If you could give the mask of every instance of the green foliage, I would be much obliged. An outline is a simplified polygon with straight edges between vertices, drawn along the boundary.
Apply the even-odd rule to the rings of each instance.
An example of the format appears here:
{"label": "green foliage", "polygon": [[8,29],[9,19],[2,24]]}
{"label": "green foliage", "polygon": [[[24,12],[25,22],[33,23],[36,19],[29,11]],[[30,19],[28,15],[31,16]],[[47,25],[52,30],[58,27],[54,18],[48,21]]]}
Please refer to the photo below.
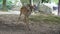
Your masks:
{"label": "green foliage", "polygon": [[39,0],[32,0],[35,2],[39,2]]}
{"label": "green foliage", "polygon": [[43,2],[47,3],[51,0],[42,0],[42,4]]}
{"label": "green foliage", "polygon": [[0,0],[1,3],[3,1],[1,0]]}
{"label": "green foliage", "polygon": [[58,1],[60,0],[54,0],[55,3],[58,4]]}
{"label": "green foliage", "polygon": [[0,4],[2,4],[2,0],[0,0]]}
{"label": "green foliage", "polygon": [[[6,5],[8,9],[11,9],[12,7],[12,1],[11,0],[7,0]],[[2,9],[2,4],[3,0],[0,0],[0,9]]]}
{"label": "green foliage", "polygon": [[12,1],[8,1],[7,4],[7,8],[10,9],[11,9],[13,5],[12,6]]}
{"label": "green foliage", "polygon": [[10,1],[8,1],[7,4],[11,5],[13,3]]}
{"label": "green foliage", "polygon": [[22,3],[26,3],[29,4],[29,0],[21,0]]}

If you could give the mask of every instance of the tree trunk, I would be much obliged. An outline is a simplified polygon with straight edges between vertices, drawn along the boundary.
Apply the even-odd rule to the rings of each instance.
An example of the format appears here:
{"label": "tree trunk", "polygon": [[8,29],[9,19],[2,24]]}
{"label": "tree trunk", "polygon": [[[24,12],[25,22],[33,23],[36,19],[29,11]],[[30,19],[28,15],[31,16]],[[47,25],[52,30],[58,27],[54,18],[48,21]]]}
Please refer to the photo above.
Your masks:
{"label": "tree trunk", "polygon": [[33,6],[33,0],[29,0],[31,6],[32,4]]}
{"label": "tree trunk", "polygon": [[58,15],[60,15],[60,0],[59,0],[58,7]]}
{"label": "tree trunk", "polygon": [[29,0],[30,4],[31,6],[31,0]]}
{"label": "tree trunk", "polygon": [[2,9],[3,11],[7,11],[6,2],[6,0],[3,0],[3,5]]}

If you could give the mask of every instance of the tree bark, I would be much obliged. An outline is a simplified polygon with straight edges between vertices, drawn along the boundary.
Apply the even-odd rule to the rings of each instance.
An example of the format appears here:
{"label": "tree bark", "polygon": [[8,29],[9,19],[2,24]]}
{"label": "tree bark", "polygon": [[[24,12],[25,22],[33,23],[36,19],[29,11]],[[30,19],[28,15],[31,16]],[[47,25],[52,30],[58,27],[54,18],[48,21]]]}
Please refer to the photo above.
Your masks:
{"label": "tree bark", "polygon": [[3,0],[3,5],[2,9],[3,11],[7,11],[6,2],[6,0]]}
{"label": "tree bark", "polygon": [[31,0],[29,0],[30,4],[31,6]]}
{"label": "tree bark", "polygon": [[58,14],[60,17],[60,0],[59,0],[58,7]]}

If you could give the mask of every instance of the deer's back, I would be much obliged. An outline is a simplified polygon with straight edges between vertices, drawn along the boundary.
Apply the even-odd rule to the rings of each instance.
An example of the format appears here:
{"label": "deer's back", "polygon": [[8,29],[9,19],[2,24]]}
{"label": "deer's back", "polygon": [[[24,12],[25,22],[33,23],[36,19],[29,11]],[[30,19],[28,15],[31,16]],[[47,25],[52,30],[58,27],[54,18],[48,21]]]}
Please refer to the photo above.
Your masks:
{"label": "deer's back", "polygon": [[24,15],[29,13],[30,11],[28,10],[31,10],[25,7],[22,7],[20,10],[23,15],[24,13]]}

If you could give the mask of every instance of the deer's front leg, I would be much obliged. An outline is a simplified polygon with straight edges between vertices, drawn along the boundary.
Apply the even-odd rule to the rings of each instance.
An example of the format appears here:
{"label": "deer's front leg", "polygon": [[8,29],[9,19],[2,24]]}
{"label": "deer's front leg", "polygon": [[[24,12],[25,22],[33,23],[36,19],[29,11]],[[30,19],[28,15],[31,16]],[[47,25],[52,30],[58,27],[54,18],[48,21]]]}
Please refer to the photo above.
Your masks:
{"label": "deer's front leg", "polygon": [[21,12],[17,20],[17,24],[19,22],[22,14]]}
{"label": "deer's front leg", "polygon": [[24,22],[26,25],[26,29],[29,30],[30,30],[29,25],[29,23],[28,16],[25,16]]}

